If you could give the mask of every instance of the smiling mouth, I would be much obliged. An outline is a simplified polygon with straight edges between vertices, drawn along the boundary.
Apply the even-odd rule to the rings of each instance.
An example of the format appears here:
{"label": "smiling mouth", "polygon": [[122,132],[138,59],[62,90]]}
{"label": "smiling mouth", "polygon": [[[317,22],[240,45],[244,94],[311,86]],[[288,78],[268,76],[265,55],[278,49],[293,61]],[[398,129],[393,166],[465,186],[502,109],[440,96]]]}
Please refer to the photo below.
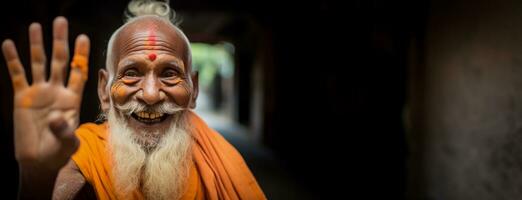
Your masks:
{"label": "smiling mouth", "polygon": [[152,112],[146,112],[142,111],[140,112],[136,112],[131,114],[132,117],[138,121],[145,124],[153,124],[162,122],[170,116],[169,114],[160,113]]}

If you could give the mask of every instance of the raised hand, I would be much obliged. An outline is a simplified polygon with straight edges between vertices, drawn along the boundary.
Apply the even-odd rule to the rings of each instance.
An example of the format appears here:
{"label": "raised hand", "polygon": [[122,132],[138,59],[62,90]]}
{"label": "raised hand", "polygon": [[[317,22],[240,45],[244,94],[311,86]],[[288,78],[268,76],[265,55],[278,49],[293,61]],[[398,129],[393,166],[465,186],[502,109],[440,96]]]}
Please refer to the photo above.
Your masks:
{"label": "raised hand", "polygon": [[68,33],[68,21],[63,17],[57,17],[53,23],[53,42],[50,78],[46,82],[46,57],[43,43],[41,26],[36,23],[31,24],[29,29],[31,60],[31,67],[33,82],[30,86],[27,81],[24,69],[19,59],[15,45],[11,40],[5,40],[2,45],[2,49],[10,74],[14,91],[14,123],[15,155],[22,171],[26,169],[35,170],[41,169],[48,172],[56,172],[64,166],[78,147],[78,141],[74,134],[79,122],[79,115],[84,85],[87,78],[87,66],[90,44],[88,37],[84,35],[78,36],[75,43],[74,56],[72,60],[70,76],[66,87],[63,83],[66,75],[66,68],[69,64]]}

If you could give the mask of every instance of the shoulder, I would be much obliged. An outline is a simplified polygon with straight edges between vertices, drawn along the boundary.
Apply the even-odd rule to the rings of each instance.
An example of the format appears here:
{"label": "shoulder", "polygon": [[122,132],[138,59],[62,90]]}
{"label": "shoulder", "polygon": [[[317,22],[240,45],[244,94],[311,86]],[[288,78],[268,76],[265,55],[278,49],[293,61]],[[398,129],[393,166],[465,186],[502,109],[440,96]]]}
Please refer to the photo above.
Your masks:
{"label": "shoulder", "polygon": [[239,152],[217,131],[208,126],[208,124],[194,112],[190,112],[188,117],[190,126],[190,131],[196,143],[196,148],[202,150],[202,152],[213,152],[221,156],[231,156],[239,160],[243,160]]}
{"label": "shoulder", "polygon": [[85,177],[89,181],[95,172],[94,169],[100,162],[103,164],[106,156],[106,148],[107,124],[101,124],[87,123],[82,125],[74,132],[80,143],[79,148],[71,158],[75,163]]}

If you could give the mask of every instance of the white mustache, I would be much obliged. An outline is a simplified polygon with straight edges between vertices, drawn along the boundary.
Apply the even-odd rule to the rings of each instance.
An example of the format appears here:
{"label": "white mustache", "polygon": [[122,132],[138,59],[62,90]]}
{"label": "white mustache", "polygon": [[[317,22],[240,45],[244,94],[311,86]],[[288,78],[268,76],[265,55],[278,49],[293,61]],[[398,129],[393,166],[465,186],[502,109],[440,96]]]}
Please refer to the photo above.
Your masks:
{"label": "white mustache", "polygon": [[141,112],[159,113],[166,114],[172,114],[185,110],[186,108],[181,107],[174,103],[170,102],[163,102],[159,104],[151,106],[140,103],[136,101],[131,101],[122,105],[115,104],[115,107],[122,113],[129,116],[134,113]]}

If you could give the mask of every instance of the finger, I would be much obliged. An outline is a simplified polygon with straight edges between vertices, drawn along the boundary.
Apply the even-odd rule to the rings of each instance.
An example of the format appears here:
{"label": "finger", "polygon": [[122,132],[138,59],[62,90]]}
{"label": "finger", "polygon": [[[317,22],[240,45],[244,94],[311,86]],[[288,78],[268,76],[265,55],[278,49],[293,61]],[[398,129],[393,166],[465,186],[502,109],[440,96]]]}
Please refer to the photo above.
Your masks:
{"label": "finger", "polygon": [[51,119],[49,126],[49,127],[51,131],[60,141],[62,145],[62,152],[69,155],[73,154],[76,150],[78,148],[79,142],[77,138],[74,133],[74,130],[67,122],[63,117],[56,117],[58,118]]}
{"label": "finger", "polygon": [[77,37],[75,44],[75,49],[73,58],[71,64],[71,71],[68,83],[68,88],[76,93],[80,95],[83,93],[84,86],[86,81],[88,77],[88,62],[90,47],[90,42],[87,36],[82,34]]}
{"label": "finger", "polygon": [[7,64],[8,70],[10,74],[12,81],[14,91],[16,92],[28,87],[28,85],[25,74],[25,71],[19,59],[19,57],[15,46],[13,42],[13,41],[8,39],[3,42],[2,47],[3,54]]}
{"label": "finger", "polygon": [[64,78],[66,71],[65,67],[67,63],[69,57],[68,42],[68,24],[67,20],[63,17],[57,17],[53,23],[53,45],[51,67],[51,73],[50,82],[54,84],[63,84]]}
{"label": "finger", "polygon": [[32,69],[33,83],[43,82],[45,78],[45,68],[46,58],[43,43],[41,25],[37,23],[32,23],[29,27],[30,44],[31,58],[31,65]]}

